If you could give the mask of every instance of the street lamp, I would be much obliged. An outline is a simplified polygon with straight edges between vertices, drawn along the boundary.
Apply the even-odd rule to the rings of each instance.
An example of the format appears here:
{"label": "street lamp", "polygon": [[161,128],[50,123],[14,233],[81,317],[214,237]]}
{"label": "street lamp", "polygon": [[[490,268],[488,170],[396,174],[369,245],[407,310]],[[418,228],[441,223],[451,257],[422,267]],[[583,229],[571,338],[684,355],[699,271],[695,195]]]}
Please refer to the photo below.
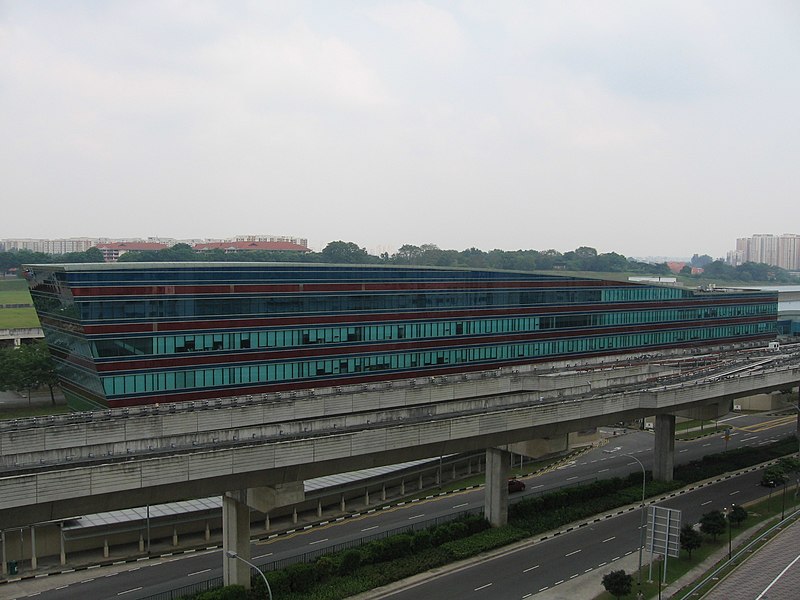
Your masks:
{"label": "street lamp", "polygon": [[731,506],[730,512],[728,507],[723,508],[724,515],[727,521],[728,531],[728,546],[729,552],[728,556],[729,562],[732,557],[731,521],[731,517],[733,510],[733,506]]}
{"label": "street lamp", "polygon": [[238,555],[235,551],[227,550],[225,553],[226,557],[230,559],[236,559],[240,560],[258,572],[264,581],[268,594],[269,600],[273,598],[270,586],[264,572],[260,569],[254,564]]}
{"label": "street lamp", "polygon": [[[630,458],[637,462],[641,468],[642,472],[642,489],[641,512],[640,537],[638,564],[639,569],[638,574],[638,583],[639,589],[641,589],[642,581],[642,558],[644,543],[645,519],[646,517],[645,512],[646,482],[646,472],[643,463],[636,457],[630,454],[622,453],[620,455]],[[609,454],[615,454],[615,452],[607,450],[603,450],[604,453]]]}

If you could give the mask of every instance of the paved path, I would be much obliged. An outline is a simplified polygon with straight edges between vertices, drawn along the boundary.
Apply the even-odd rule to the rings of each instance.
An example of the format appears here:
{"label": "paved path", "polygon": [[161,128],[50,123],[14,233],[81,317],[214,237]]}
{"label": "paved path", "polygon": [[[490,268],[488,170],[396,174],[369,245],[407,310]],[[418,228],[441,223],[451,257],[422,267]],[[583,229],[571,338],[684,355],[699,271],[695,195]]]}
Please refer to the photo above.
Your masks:
{"label": "paved path", "polygon": [[775,537],[728,576],[706,596],[706,600],[728,600],[734,598],[751,600],[797,600],[800,588],[800,522],[796,522]]}

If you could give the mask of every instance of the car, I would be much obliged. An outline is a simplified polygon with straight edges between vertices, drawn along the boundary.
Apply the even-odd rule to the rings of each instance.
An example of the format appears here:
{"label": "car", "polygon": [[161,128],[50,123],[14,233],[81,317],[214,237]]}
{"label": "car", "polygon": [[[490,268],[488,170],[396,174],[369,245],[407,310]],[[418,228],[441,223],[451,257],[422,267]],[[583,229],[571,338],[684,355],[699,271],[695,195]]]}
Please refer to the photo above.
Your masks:
{"label": "car", "polygon": [[515,478],[508,479],[508,493],[519,492],[523,491],[527,488],[524,482],[520,480]]}

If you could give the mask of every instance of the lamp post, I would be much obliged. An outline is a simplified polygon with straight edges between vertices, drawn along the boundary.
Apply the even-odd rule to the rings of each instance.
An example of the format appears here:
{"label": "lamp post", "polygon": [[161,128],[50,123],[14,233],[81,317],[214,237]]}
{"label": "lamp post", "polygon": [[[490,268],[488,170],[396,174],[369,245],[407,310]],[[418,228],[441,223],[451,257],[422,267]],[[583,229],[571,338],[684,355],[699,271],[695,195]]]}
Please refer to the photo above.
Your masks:
{"label": "lamp post", "polygon": [[[642,581],[642,558],[644,543],[645,519],[646,518],[645,511],[646,483],[646,472],[643,463],[637,458],[630,454],[623,453],[619,455],[633,459],[637,463],[638,463],[642,471],[642,489],[641,512],[640,537],[638,564],[638,583],[639,589],[641,589]],[[609,454],[616,454],[613,451],[603,450],[604,453]]]}
{"label": "lamp post", "polygon": [[273,598],[270,586],[266,577],[262,570],[252,563],[238,555],[236,552],[229,550],[225,552],[226,557],[230,559],[236,559],[240,560],[258,572],[262,578],[266,586],[267,591],[269,600]]}
{"label": "lamp post", "polygon": [[732,557],[732,549],[731,518],[733,507],[731,507],[729,511],[728,507],[725,507],[723,510],[725,517],[727,521],[728,535],[728,549],[729,551],[728,556],[728,560],[730,561]]}

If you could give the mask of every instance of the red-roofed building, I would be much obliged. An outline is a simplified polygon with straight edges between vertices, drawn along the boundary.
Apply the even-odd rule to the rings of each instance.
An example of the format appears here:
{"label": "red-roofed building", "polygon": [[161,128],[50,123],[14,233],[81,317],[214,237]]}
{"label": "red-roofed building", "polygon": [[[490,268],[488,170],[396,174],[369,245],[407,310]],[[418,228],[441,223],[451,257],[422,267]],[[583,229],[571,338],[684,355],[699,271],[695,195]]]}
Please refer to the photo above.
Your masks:
{"label": "red-roofed building", "polygon": [[227,253],[258,250],[265,251],[298,252],[310,252],[310,249],[304,246],[290,242],[280,241],[228,241],[224,242],[215,242],[194,244],[193,249],[197,251],[202,251],[220,249]]}
{"label": "red-roofed building", "polygon": [[169,247],[165,244],[150,242],[112,242],[96,244],[96,247],[102,252],[105,262],[116,262],[122,254],[132,251],[153,251],[162,250]]}
{"label": "red-roofed building", "polygon": [[689,263],[685,262],[667,262],[666,264],[670,270],[672,272],[677,274],[681,272],[681,270]]}

